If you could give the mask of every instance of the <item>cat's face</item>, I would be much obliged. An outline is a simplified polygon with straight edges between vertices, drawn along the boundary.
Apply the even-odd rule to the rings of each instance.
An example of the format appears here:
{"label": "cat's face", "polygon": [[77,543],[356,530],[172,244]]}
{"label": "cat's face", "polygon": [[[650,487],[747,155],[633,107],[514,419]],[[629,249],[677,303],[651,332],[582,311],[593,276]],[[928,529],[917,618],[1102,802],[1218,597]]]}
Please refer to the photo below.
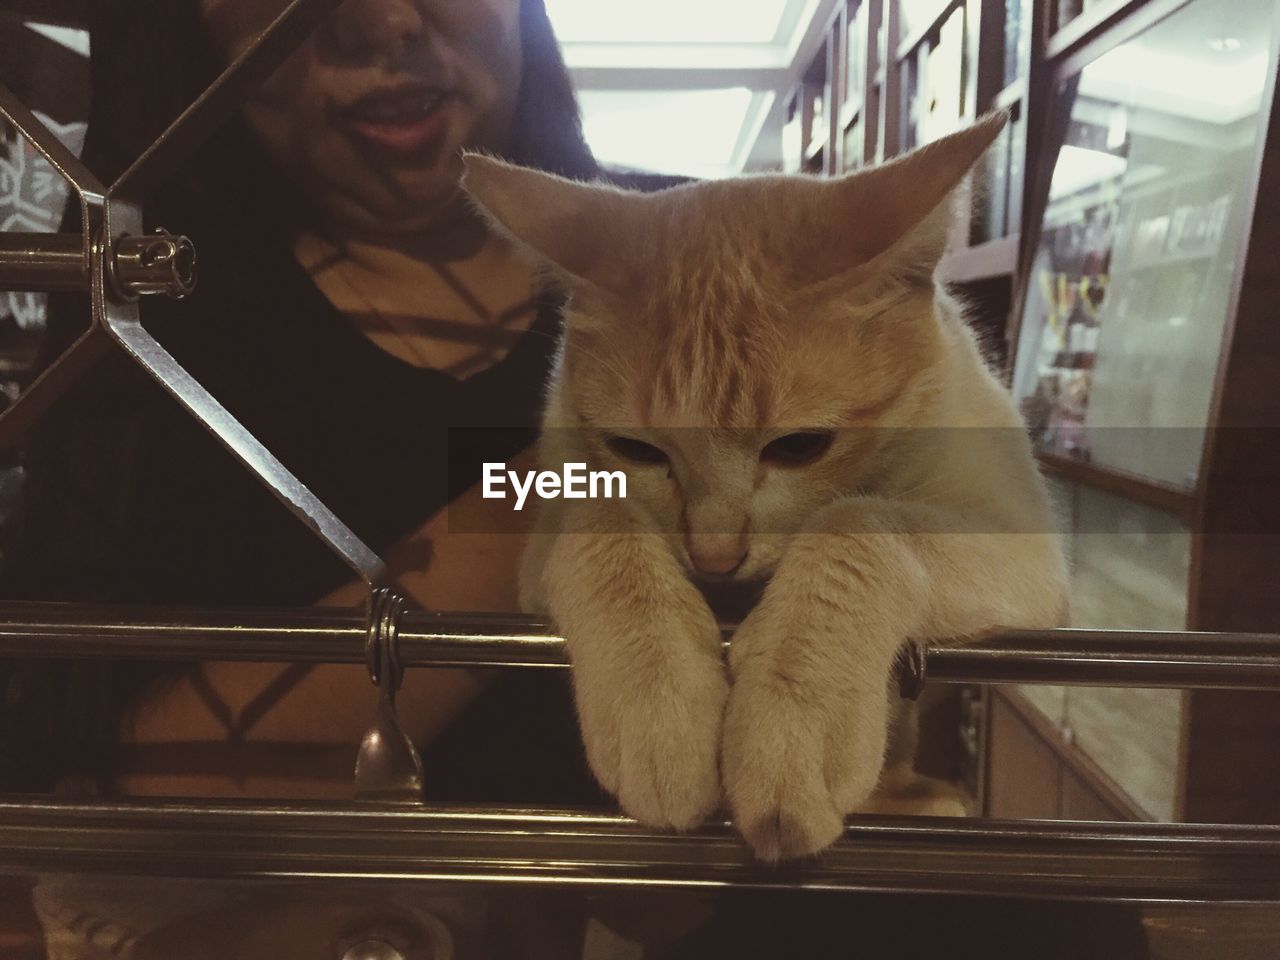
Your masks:
{"label": "cat's face", "polygon": [[649,195],[569,182],[479,158],[468,158],[466,186],[496,222],[547,265],[571,293],[554,417],[573,430],[569,446],[593,467],[627,471],[627,506],[667,538],[675,555],[695,574],[747,580],[770,574],[792,536],[820,506],[874,486],[888,431],[875,428],[910,426],[931,398],[940,347],[931,279],[949,218],[944,200],[998,130],[1000,121],[989,121],[894,164],[840,180],[787,177],[755,177],[688,185]]}
{"label": "cat's face", "polygon": [[[710,252],[711,244],[703,241],[649,272],[655,285],[647,298],[581,297],[570,307],[558,400],[571,417],[571,443],[593,467],[627,471],[629,506],[643,513],[650,529],[665,533],[676,555],[697,574],[753,579],[770,574],[786,541],[818,507],[871,483],[876,447],[883,434],[869,428],[910,423],[928,388],[937,344],[929,289],[904,285],[889,292],[874,284],[857,295],[806,294],[761,264],[730,280],[713,275],[725,262],[741,265],[752,257],[740,247]],[[664,249],[679,249],[675,237]]]}

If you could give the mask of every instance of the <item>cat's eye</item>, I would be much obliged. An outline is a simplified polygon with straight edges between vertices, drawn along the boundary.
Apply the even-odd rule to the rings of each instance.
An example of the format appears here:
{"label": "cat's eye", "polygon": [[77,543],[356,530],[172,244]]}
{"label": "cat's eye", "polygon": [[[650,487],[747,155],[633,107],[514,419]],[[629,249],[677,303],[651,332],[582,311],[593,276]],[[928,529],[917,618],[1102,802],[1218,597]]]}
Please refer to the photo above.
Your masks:
{"label": "cat's eye", "polygon": [[775,465],[796,466],[807,464],[819,459],[833,445],[834,433],[830,431],[808,431],[789,434],[775,439],[765,446],[761,452],[761,460]]}
{"label": "cat's eye", "polygon": [[605,440],[605,445],[617,456],[632,463],[643,464],[665,464],[668,459],[666,453],[658,447],[633,438],[619,435],[609,435]]}

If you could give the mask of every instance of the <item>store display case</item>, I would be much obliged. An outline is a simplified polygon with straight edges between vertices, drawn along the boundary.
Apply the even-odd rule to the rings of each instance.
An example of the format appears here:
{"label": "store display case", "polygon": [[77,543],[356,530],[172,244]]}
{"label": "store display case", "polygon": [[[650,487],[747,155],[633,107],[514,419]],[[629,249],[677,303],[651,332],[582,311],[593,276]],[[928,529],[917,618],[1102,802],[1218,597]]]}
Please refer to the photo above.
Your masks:
{"label": "store display case", "polygon": [[[1244,488],[1214,469],[1213,440],[1244,425],[1224,398],[1234,379],[1232,359],[1253,320],[1239,310],[1251,265],[1261,254],[1257,203],[1273,111],[1277,7],[1266,0],[1196,0],[1179,4],[1148,4],[1054,64],[1044,149],[1037,169],[1035,239],[1028,247],[1012,386],[1054,487],[1073,561],[1072,614],[1075,626],[1123,629],[1227,626],[1205,606],[1222,587],[1209,546],[1222,538],[1209,512],[1226,496],[1256,500],[1270,494],[1256,476]],[[1001,693],[1031,726],[1039,726],[1068,767],[1086,768],[1114,806],[1145,819],[1273,819],[1266,778],[1280,768],[1272,747],[1277,703],[1236,699],[1228,712],[1219,695],[1042,688]],[[1274,628],[1248,582],[1236,582],[1234,627]],[[1259,514],[1250,543],[1233,542],[1234,564],[1261,563],[1261,543],[1276,533]],[[1208,781],[1230,765],[1238,794],[1229,801]],[[1252,427],[1275,416],[1274,401],[1255,394]],[[1263,433],[1246,438],[1259,456]]]}
{"label": "store display case", "polygon": [[[1012,122],[988,156],[989,170],[983,190],[976,194],[956,228],[955,243],[941,270],[986,305],[982,315],[996,318],[984,336],[999,359],[1005,356],[1003,325],[1010,309],[1024,181],[1026,91],[1039,5],[1020,0],[1007,16],[1003,0],[847,0],[836,9],[825,30],[825,42],[788,100],[791,121],[784,136],[784,170],[839,174],[881,161],[941,137],[991,109],[1008,108]],[[816,81],[821,83],[825,102],[838,105],[826,114],[826,130],[811,134],[807,154],[797,149],[804,120],[796,105],[809,96]],[[819,158],[811,137],[825,133],[829,145]]]}
{"label": "store display case", "polygon": [[[1212,526],[1249,529],[1260,509],[1234,477],[1258,459],[1239,432],[1222,431],[1236,408],[1267,417],[1263,367],[1249,374],[1245,346],[1266,336],[1239,321],[1247,264],[1266,254],[1257,229],[1275,72],[1274,5],[1264,0],[966,0],[850,0],[832,21],[811,75],[821,63],[828,102],[839,102],[821,170],[835,175],[916,147],[993,108],[1009,111],[1009,123],[989,152],[939,272],[968,303],[987,353],[1006,370],[1058,499],[1074,564],[1075,622],[1081,626],[1135,629],[1197,627],[1272,629],[1280,619],[1262,617],[1264,586],[1234,605],[1223,599],[1267,555],[1260,538],[1227,542]],[[1024,724],[1092,793],[1092,805],[1118,816],[1163,819],[1229,816],[1229,810],[1200,801],[1204,754],[1190,745],[1210,741],[1213,693],[1138,692],[1124,705],[1105,692],[1046,693],[1004,692],[1006,718]],[[1235,740],[1264,770],[1280,770],[1261,747],[1268,707],[1262,702]],[[1146,732],[1145,747],[1112,749],[1086,731],[1125,730],[1133,717]]]}

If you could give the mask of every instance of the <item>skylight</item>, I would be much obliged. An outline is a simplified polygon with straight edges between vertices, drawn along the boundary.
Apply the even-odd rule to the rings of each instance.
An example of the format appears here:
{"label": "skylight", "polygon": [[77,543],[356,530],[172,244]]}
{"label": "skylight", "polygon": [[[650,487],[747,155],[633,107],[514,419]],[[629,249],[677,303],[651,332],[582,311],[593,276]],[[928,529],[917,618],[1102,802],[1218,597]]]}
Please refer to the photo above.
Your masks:
{"label": "skylight", "polygon": [[560,41],[565,44],[614,43],[663,44],[667,43],[768,44],[776,39],[789,0],[625,0],[545,0],[548,13]]}
{"label": "skylight", "polygon": [[754,93],[746,88],[681,91],[585,91],[580,94],[586,139],[597,157],[603,163],[650,171],[704,177],[723,176],[740,171],[745,147],[754,141],[751,118],[761,116],[772,96]]}

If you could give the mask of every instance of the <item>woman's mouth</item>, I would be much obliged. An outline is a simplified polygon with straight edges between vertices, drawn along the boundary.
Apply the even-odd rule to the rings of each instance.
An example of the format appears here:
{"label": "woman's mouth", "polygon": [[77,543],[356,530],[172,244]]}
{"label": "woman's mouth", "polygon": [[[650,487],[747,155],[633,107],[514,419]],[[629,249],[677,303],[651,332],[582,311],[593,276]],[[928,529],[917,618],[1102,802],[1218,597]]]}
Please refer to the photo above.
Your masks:
{"label": "woman's mouth", "polygon": [[339,115],[350,130],[366,143],[383,151],[399,155],[414,154],[435,145],[447,130],[451,99],[446,91],[413,86],[382,90],[366,95],[340,111]]}

